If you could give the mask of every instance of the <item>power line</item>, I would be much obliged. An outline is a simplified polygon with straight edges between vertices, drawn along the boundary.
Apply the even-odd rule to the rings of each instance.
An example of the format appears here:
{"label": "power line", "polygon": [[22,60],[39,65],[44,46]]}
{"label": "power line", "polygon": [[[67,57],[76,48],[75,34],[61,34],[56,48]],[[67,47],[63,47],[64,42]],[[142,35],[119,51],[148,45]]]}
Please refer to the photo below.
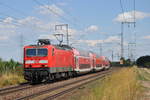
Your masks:
{"label": "power line", "polygon": [[33,0],[34,2],[40,6],[41,4],[43,6],[51,12],[60,18],[64,21],[66,21],[74,25],[77,25],[71,21],[67,19],[63,16],[54,11],[52,8],[48,7],[47,7],[42,3],[36,0]]}
{"label": "power line", "polygon": [[16,26],[20,26],[21,24],[13,22],[9,23],[8,22],[4,22],[4,20],[2,19],[0,19],[0,23],[7,24],[11,24]]}
{"label": "power line", "polygon": [[1,18],[0,20],[1,24],[3,22],[4,23],[16,25],[17,26],[24,25],[26,24],[22,24],[15,21],[17,20],[21,20],[20,19],[6,14],[1,12],[0,11],[0,15],[2,15],[8,18],[9,17],[14,18],[12,19],[16,19],[14,21],[10,23],[4,22],[4,18]]}
{"label": "power line", "polygon": [[[123,15],[124,19],[121,23],[121,58],[125,57],[124,56],[124,35],[123,37],[124,31],[124,24],[134,24],[135,27],[135,19],[134,17],[134,22],[127,22],[125,18],[123,5],[122,2],[122,0],[120,0],[120,4]],[[135,0],[134,1],[134,11],[135,9]],[[135,14],[135,11],[134,12]],[[135,15],[134,14],[134,16],[135,16]]]}
{"label": "power line", "polygon": [[135,46],[136,48],[136,43],[128,43],[128,58],[133,61],[135,60],[136,55],[135,51],[136,53],[136,49]]}
{"label": "power line", "polygon": [[[123,27],[124,23],[122,21],[121,24],[121,58],[125,57],[124,56],[123,52],[124,53],[123,49],[124,50],[124,48],[123,48],[124,46],[123,47],[124,44],[123,32],[124,30],[123,31],[124,27],[123,29],[124,25]],[[120,5],[123,15],[123,19],[126,20],[125,18],[123,5],[122,2],[122,0],[120,0]]]}
{"label": "power line", "polygon": [[127,20],[125,18],[123,5],[122,2],[122,0],[120,0],[120,4],[123,15],[124,20]]}
{"label": "power line", "polygon": [[113,62],[114,57],[114,53],[112,49],[111,53],[113,54],[111,54],[112,62]]}
{"label": "power line", "polygon": [[[11,10],[12,10],[17,13],[21,15],[22,16],[26,17],[27,14],[15,8],[4,3],[0,2],[0,5],[8,8]],[[12,16],[2,12],[0,12],[0,15],[2,15],[6,17],[10,17],[14,19],[16,20],[14,21],[19,20],[21,20],[19,18]],[[14,22],[11,22],[11,24],[18,26],[24,25],[27,26],[26,24],[22,24],[17,22],[12,21]],[[7,23],[5,22],[1,19],[2,20],[0,22]]]}
{"label": "power line", "polygon": [[22,53],[23,49],[22,51],[23,47],[23,34],[20,34],[20,50],[21,48],[20,52],[21,50],[20,55],[20,62],[23,63],[23,58],[22,60],[23,56],[23,51]]}
{"label": "power line", "polygon": [[[134,2],[134,22],[135,22],[136,18],[135,17],[135,0],[133,0]],[[134,28],[136,26],[135,23],[134,23]]]}
{"label": "power line", "polygon": [[[78,24],[78,25],[75,23],[69,20],[65,17],[56,12],[51,8],[47,6],[47,7],[43,4],[45,3],[42,3],[37,0],[33,0],[34,2],[40,6],[42,5],[43,6],[55,15],[57,16],[64,21],[71,23],[73,25],[80,27],[81,25],[82,24]],[[68,14],[73,17],[70,13],[67,12],[67,14]],[[78,38],[82,38],[84,37],[84,36],[83,35]],[[75,20],[76,23],[77,21],[77,19],[73,19]],[[65,12],[64,9],[63,11]],[[74,44],[73,42],[72,44]],[[48,3],[49,3],[49,2],[48,1]],[[80,39],[78,39],[78,40],[79,40]]]}
{"label": "power line", "polygon": [[[77,20],[79,22],[79,20],[75,17],[68,11],[63,9],[63,11],[66,13],[64,14],[71,16],[69,17],[73,17],[72,18],[76,24]],[[55,0],[49,0],[48,1],[47,5],[48,4],[50,4],[50,2],[49,1],[53,1],[51,2],[55,4]],[[79,25],[80,25],[81,24],[79,24]]]}
{"label": "power line", "polygon": [[[77,18],[73,16],[70,12],[63,9],[63,13],[64,11],[66,16],[67,14],[69,18],[70,16],[72,20],[73,18],[73,20],[70,21],[70,18],[68,19],[66,18],[67,16],[65,17],[56,12],[52,9],[48,7],[45,7],[46,8],[51,11],[51,12],[57,16],[62,18],[62,20],[70,23],[74,25],[75,26],[79,26],[77,27],[82,28],[84,26],[83,23],[81,25],[81,21]],[[43,5],[44,6],[44,3],[39,2],[38,0],[35,0],[33,1],[39,5]],[[51,4],[50,3],[49,1],[51,1],[49,0],[48,0],[47,4]],[[55,4],[54,0],[51,0],[53,4],[54,3]],[[79,25],[79,23],[80,23],[80,24]]]}
{"label": "power line", "polygon": [[125,57],[124,56],[124,38],[123,34],[124,30],[124,25],[123,27],[124,23],[122,21],[121,26],[121,58]]}
{"label": "power line", "polygon": [[103,47],[101,42],[100,44],[100,56],[102,56],[103,51]]}

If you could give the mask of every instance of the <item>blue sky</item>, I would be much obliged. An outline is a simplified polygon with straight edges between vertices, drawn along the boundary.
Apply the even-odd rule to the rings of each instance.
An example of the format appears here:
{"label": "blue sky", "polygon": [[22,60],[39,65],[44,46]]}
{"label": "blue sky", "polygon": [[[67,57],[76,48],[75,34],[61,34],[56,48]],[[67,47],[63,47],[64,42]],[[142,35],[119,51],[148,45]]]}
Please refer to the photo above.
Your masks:
{"label": "blue sky", "polygon": [[[52,41],[52,43],[57,43],[55,37],[51,34],[60,33],[64,33],[65,35],[65,30],[59,31],[55,31],[54,28],[56,24],[69,24],[70,43],[77,48],[94,51],[99,54],[100,50],[99,44],[101,43],[103,48],[103,55],[109,57],[111,60],[112,50],[114,54],[114,60],[118,60],[120,53],[120,31],[121,33],[120,26],[121,28],[120,21],[126,21],[130,22],[133,21],[133,0],[122,0],[124,10],[124,14],[122,13],[120,5],[120,0],[112,0],[114,1],[106,0],[0,0],[0,57],[5,60],[9,60],[11,58],[16,59],[14,60],[20,61],[22,56],[22,50],[21,46],[32,44],[35,44],[38,38],[50,38]],[[150,33],[150,6],[149,8],[150,0],[136,0],[136,9],[135,13],[136,21],[136,28],[132,25],[124,24],[124,55],[127,59],[132,52],[134,57],[137,58],[143,55],[149,55],[150,53],[149,48],[150,36],[149,31]],[[137,43],[136,47],[131,46],[128,53],[128,43],[135,42],[135,36],[136,38],[136,43]],[[65,38],[64,36],[64,44],[65,42]]]}

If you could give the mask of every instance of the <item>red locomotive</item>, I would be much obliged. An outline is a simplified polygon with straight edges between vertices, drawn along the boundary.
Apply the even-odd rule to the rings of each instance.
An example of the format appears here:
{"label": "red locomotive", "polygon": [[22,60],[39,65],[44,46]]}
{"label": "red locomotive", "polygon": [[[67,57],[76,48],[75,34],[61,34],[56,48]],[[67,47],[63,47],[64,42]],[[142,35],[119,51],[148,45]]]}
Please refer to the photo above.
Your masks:
{"label": "red locomotive", "polygon": [[65,77],[69,77],[74,76],[78,74],[95,71],[104,70],[102,69],[107,69],[110,67],[110,63],[108,59],[105,57],[104,56],[100,57],[95,54],[91,52],[80,51],[74,48],[67,45],[54,45],[50,44],[49,40],[45,39],[40,39],[37,45],[33,45],[25,46],[24,49],[24,75],[25,79],[31,82],[39,82],[47,80],[53,80],[57,78]]}

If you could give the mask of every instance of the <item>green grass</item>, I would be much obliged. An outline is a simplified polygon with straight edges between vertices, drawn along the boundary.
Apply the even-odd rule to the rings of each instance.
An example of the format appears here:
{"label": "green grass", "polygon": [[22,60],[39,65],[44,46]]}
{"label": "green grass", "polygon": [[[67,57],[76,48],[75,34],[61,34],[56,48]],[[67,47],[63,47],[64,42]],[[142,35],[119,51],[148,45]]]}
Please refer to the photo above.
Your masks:
{"label": "green grass", "polygon": [[86,89],[83,89],[78,91],[76,91],[80,93],[78,93],[67,100],[139,100],[140,96],[141,98],[141,93],[139,93],[143,90],[140,88],[142,88],[138,79],[137,68],[135,67],[131,67],[133,68],[124,68],[120,70],[117,72],[115,72],[111,75],[102,80],[100,80],[96,81],[91,84],[88,85]]}
{"label": "green grass", "polygon": [[149,69],[143,68],[139,68],[137,71],[138,75],[138,79],[142,81],[150,81],[150,73],[148,73],[148,69],[150,71]]}

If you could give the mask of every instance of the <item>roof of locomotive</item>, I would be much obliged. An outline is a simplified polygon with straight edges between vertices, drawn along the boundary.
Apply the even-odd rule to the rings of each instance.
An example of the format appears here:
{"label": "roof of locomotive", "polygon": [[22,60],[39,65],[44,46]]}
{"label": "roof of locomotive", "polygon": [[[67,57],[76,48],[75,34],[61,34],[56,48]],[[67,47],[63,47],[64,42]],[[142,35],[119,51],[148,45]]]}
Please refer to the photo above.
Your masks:
{"label": "roof of locomotive", "polygon": [[51,45],[26,45],[28,46],[24,46],[24,48],[36,48],[39,47],[37,48],[43,47],[47,47]]}
{"label": "roof of locomotive", "polygon": [[53,46],[57,49],[67,50],[71,50],[74,49],[70,46],[66,45],[56,45],[53,44],[49,45],[28,45],[23,48],[31,48],[42,47],[46,47]]}
{"label": "roof of locomotive", "polygon": [[73,48],[73,47],[66,45],[53,45],[55,48],[65,50],[72,50]]}

